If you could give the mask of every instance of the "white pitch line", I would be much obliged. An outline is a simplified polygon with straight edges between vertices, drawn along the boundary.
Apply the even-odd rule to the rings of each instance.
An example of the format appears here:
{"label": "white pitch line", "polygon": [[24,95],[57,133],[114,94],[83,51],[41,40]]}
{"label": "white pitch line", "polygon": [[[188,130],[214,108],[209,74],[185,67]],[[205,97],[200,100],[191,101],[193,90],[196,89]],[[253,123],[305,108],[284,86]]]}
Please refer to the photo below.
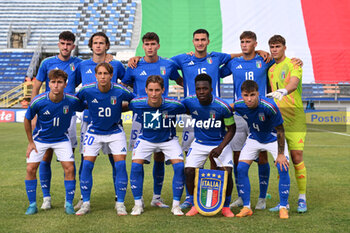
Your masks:
{"label": "white pitch line", "polygon": [[315,128],[308,128],[310,129],[318,131],[331,133],[344,136],[350,136],[350,134],[336,132],[332,131],[319,129]]}

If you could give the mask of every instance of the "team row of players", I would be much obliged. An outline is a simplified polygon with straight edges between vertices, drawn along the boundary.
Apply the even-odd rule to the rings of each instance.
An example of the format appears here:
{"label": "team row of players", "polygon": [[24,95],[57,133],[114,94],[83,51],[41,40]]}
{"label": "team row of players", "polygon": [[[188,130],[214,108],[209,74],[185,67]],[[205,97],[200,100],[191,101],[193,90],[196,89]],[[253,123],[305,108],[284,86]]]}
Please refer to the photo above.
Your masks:
{"label": "team row of players", "polygon": [[[218,77],[227,73],[227,66],[234,74],[236,96],[240,96],[240,87],[243,80],[248,79],[255,80],[259,82],[260,93],[266,93],[266,86],[267,78],[266,73],[268,68],[272,63],[266,64],[260,56],[255,55],[256,37],[254,33],[250,32],[244,32],[241,36],[241,44],[243,57],[237,58],[230,61],[220,73],[219,66],[230,60],[231,56],[225,54],[213,53],[207,54],[206,48],[209,43],[209,34],[204,30],[197,30],[194,34],[193,42],[195,47],[195,52],[194,56],[185,54],[174,57],[174,61],[179,60],[184,78],[184,83],[185,95],[190,94],[194,94],[194,77],[199,73],[204,72],[210,74],[213,78],[212,86],[214,90],[213,93],[218,95],[219,85]],[[126,75],[123,80],[127,85],[134,85],[134,92],[144,94],[144,85],[146,78],[149,74],[160,74],[165,81],[165,93],[167,90],[168,79],[165,75],[171,74],[170,78],[177,80],[179,84],[183,83],[180,76],[165,64],[164,66],[160,63],[163,61],[173,65],[174,62],[160,58],[157,54],[159,47],[159,39],[155,33],[147,33],[143,38],[143,45],[145,52],[145,57],[140,60],[136,69],[128,68]],[[89,44],[93,51],[93,59],[82,62],[74,72],[79,71],[77,75],[81,74],[82,80],[93,74],[94,68],[97,63],[95,58],[101,58],[105,59],[106,51],[109,47],[108,38],[101,34],[93,35]],[[59,45],[60,49],[60,54],[43,62],[37,78],[40,80],[47,75],[50,69],[59,68],[57,62],[62,61],[60,55],[70,55],[70,51],[67,44],[70,40],[60,39]],[[71,63],[63,62],[65,69],[71,71],[75,70],[75,65]],[[80,80],[68,78],[68,84],[73,80]],[[117,72],[114,68],[114,77]],[[247,59],[248,54],[252,59]],[[283,43],[280,45],[285,49]],[[69,60],[74,58],[68,56]],[[39,85],[35,85],[35,90]],[[48,65],[52,62],[54,65]],[[73,86],[77,84],[75,81]],[[110,61],[111,64],[115,61]],[[272,86],[275,83],[271,82]]]}

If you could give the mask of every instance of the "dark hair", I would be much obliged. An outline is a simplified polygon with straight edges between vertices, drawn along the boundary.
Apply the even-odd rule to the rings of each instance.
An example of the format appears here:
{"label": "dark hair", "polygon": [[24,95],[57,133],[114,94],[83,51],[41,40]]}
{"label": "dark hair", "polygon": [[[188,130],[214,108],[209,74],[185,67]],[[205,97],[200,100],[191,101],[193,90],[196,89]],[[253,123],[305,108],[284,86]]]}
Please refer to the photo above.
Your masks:
{"label": "dark hair", "polygon": [[268,42],[269,45],[273,44],[277,44],[280,43],[284,46],[286,45],[286,41],[285,38],[280,35],[275,35],[271,37]]}
{"label": "dark hair", "polygon": [[202,73],[198,75],[195,77],[195,83],[197,83],[199,81],[208,81],[211,87],[212,83],[212,79],[209,75],[205,73]]}
{"label": "dark hair", "polygon": [[159,38],[159,37],[156,33],[152,32],[147,32],[142,38],[142,42],[144,43],[146,41],[154,40],[159,44],[160,39]]}
{"label": "dark hair", "polygon": [[100,36],[105,38],[105,42],[107,46],[107,50],[109,49],[110,45],[109,39],[105,33],[103,32],[99,32],[95,33],[90,37],[88,45],[91,50],[92,50],[93,38],[97,36]]}
{"label": "dark hair", "polygon": [[99,67],[103,66],[101,67],[105,67],[109,74],[113,74],[113,67],[110,63],[102,62],[103,63],[99,63],[95,68],[95,72],[96,74],[99,68]]}
{"label": "dark hair", "polygon": [[245,38],[252,39],[256,41],[257,39],[257,37],[255,33],[251,31],[244,31],[240,36],[240,40],[245,39]]}
{"label": "dark hair", "polygon": [[62,77],[64,80],[66,82],[68,78],[68,76],[66,72],[62,70],[58,69],[54,69],[50,71],[48,77],[49,75],[49,80],[52,81],[50,80],[56,79],[60,77]]}
{"label": "dark hair", "polygon": [[59,40],[60,40],[63,39],[61,40],[73,41],[74,44],[75,40],[75,36],[72,32],[68,31],[64,31],[60,33],[59,36]]}
{"label": "dark hair", "polygon": [[243,82],[241,88],[241,92],[243,92],[244,91],[249,93],[254,91],[258,91],[258,85],[255,81],[251,80],[247,80]]}
{"label": "dark hair", "polygon": [[164,81],[162,77],[158,75],[151,75],[147,78],[146,83],[146,88],[148,87],[149,83],[159,83],[162,89],[164,88]]}
{"label": "dark hair", "polygon": [[209,32],[207,30],[203,29],[196,29],[198,30],[194,31],[193,36],[194,39],[195,34],[206,34],[208,39],[209,39]]}

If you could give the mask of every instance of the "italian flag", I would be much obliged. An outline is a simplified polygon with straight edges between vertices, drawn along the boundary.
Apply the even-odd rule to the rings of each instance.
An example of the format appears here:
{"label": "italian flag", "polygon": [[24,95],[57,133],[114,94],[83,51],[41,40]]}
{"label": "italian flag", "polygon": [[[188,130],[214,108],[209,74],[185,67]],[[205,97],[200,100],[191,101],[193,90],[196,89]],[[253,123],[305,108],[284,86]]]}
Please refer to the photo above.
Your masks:
{"label": "italian flag", "polygon": [[[302,0],[267,0],[261,1],[249,0],[142,0],[142,22],[141,37],[147,32],[156,32],[160,37],[160,45],[159,56],[168,57],[194,50],[192,42],[192,34],[196,29],[203,28],[210,32],[210,44],[207,52],[213,51],[229,53],[240,53],[239,35],[244,31],[249,30],[256,32],[258,39],[258,48],[269,52],[268,39],[275,34],[281,34],[287,41],[287,47],[286,56],[291,57],[297,57],[303,60],[303,83],[327,83],[350,82],[350,75],[348,75],[350,68],[350,19],[349,15],[350,9],[350,0],[322,0],[318,1]],[[144,55],[141,39],[135,55]]]}
{"label": "italian flag", "polygon": [[206,207],[211,207],[216,205],[218,201],[218,190],[208,189],[202,189],[201,192],[201,203]]}

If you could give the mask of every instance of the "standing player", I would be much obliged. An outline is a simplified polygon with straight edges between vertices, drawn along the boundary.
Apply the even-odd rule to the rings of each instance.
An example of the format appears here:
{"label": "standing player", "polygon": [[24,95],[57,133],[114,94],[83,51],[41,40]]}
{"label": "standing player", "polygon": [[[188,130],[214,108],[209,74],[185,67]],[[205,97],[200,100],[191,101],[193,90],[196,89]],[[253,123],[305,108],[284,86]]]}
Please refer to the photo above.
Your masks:
{"label": "standing player", "polygon": [[185,107],[179,102],[162,96],[165,90],[164,85],[164,79],[158,75],[152,75],[147,78],[145,91],[148,97],[142,97],[133,99],[130,104],[130,109],[137,113],[142,120],[143,126],[134,147],[132,159],[132,164],[130,176],[130,182],[135,202],[131,215],[140,215],[143,211],[142,200],[144,171],[143,166],[144,163],[149,163],[151,158],[152,153],[159,150],[164,153],[165,159],[170,161],[173,165],[174,172],[173,183],[173,202],[171,212],[175,215],[184,215],[180,208],[180,200],[182,195],[184,184],[184,171],[183,154],[176,135],[176,128],[170,123],[175,122],[177,114],[185,113]]}
{"label": "standing player", "polygon": [[[264,96],[267,94],[267,84],[268,80],[267,75],[268,68],[275,62],[273,60],[267,63],[264,62],[264,58],[257,54],[256,53],[255,49],[257,45],[257,38],[255,33],[251,31],[244,31],[240,36],[240,44],[243,56],[234,58],[228,62],[228,64],[221,68],[220,71],[223,77],[232,74],[234,82],[234,101],[241,97],[241,89],[242,83],[246,80],[253,80],[258,83],[259,89],[259,93]],[[234,153],[234,174],[236,183],[237,185],[237,166],[241,150],[249,133],[248,125],[243,117],[236,112],[235,112],[234,117],[236,124],[236,133],[230,144],[231,147]],[[267,158],[267,152],[262,150],[259,154],[258,167],[260,190],[259,199],[254,209],[266,209],[266,196],[269,182],[270,168]],[[243,205],[243,202],[238,191],[238,186],[236,186],[238,195],[238,198],[229,207],[238,207]]]}
{"label": "standing player", "polygon": [[[76,111],[82,111],[84,107],[82,103],[75,97],[69,94],[64,93],[68,76],[63,70],[51,70],[49,74],[49,83],[50,91],[42,94],[33,99],[25,115],[24,124],[27,137],[29,142],[26,155],[27,157],[27,171],[25,183],[27,194],[30,204],[26,212],[29,215],[37,213],[36,196],[36,189],[37,183],[36,176],[36,172],[40,162],[43,158],[46,151],[49,149],[53,150],[56,154],[63,167],[65,176],[65,181],[64,181],[66,192],[65,210],[67,214],[75,214],[72,204],[74,198],[75,186],[76,184],[74,170],[74,157],[69,138],[66,133],[70,125],[71,119]],[[32,126],[31,122],[36,115],[38,116],[35,129],[32,135]]]}
{"label": "standing player", "polygon": [[[268,75],[272,92],[267,95],[276,99],[277,106],[280,108],[284,121],[285,132],[286,138],[295,170],[295,175],[299,191],[298,206],[297,210],[299,213],[303,213],[307,211],[306,198],[306,170],[303,159],[303,151],[306,133],[306,120],[302,102],[302,68],[292,63],[290,59],[285,55],[286,45],[285,39],[281,35],[276,35],[270,38],[269,42],[270,51],[272,56],[276,62],[269,70]],[[276,211],[278,206],[269,210]]]}
{"label": "standing player", "polygon": [[[205,74],[199,74],[195,79],[195,85],[196,95],[185,98],[183,102],[188,112],[196,122],[194,129],[195,139],[192,143],[188,152],[185,166],[186,182],[187,188],[190,196],[189,200],[192,206],[191,210],[185,216],[193,216],[199,213],[193,205],[193,196],[194,186],[195,168],[203,167],[209,153],[209,157],[213,157],[220,170],[226,170],[228,173],[228,179],[226,191],[226,197],[222,213],[226,217],[234,217],[234,216],[229,207],[233,187],[232,172],[233,161],[232,160],[232,151],[228,145],[235,132],[235,124],[230,106],[220,99],[212,94],[212,81],[209,75]],[[209,121],[215,122],[214,127],[202,128],[198,127],[200,121],[203,125],[203,121]],[[225,125],[227,129],[225,133]]]}
{"label": "standing player", "polygon": [[91,122],[84,137],[84,159],[80,182],[81,190],[83,198],[83,203],[76,215],[84,215],[90,211],[90,198],[92,186],[92,172],[96,158],[103,145],[107,145],[113,156],[116,176],[115,186],[117,191],[118,200],[116,206],[118,215],[127,215],[124,202],[128,181],[125,160],[127,151],[126,141],[126,137],[122,127],[119,123],[121,118],[122,105],[122,101],[130,101],[134,96],[130,91],[119,85],[111,82],[113,75],[113,68],[111,64],[107,63],[101,63],[96,66],[95,71],[97,82],[85,86],[77,93],[77,97],[88,104],[89,113],[91,117]]}
{"label": "standing player", "polygon": [[245,143],[239,158],[238,169],[238,186],[243,202],[244,207],[236,217],[240,217],[251,216],[253,213],[250,206],[250,183],[248,175],[248,171],[251,164],[257,158],[260,151],[269,151],[273,157],[280,176],[279,185],[280,206],[279,209],[280,219],[286,219],[289,217],[287,207],[290,186],[288,150],[285,146],[285,141],[283,123],[282,117],[275,103],[267,98],[259,95],[257,83],[251,79],[243,82],[241,87],[242,97],[235,102],[234,109],[241,115],[245,116],[244,118],[247,122],[250,128],[250,133],[248,138]]}
{"label": "standing player", "polygon": [[[176,64],[170,60],[158,56],[157,52],[160,47],[158,34],[151,32],[147,32],[142,38],[143,46],[142,46],[145,52],[145,56],[139,60],[137,67],[135,69],[127,68],[125,76],[122,81],[123,85],[132,87],[135,94],[139,96],[146,96],[145,88],[148,75],[158,75],[162,77],[164,81],[164,89],[163,96],[168,96],[169,80],[175,80],[179,85],[183,85],[182,79],[178,73]],[[164,154],[161,152],[155,151],[154,156],[153,176],[154,182],[154,191],[151,203],[152,206],[164,207],[170,207],[165,204],[161,197],[161,192],[164,179]],[[129,151],[131,151],[137,138],[141,131],[141,126],[142,122],[138,122],[137,119],[138,115],[133,112],[133,120],[131,133],[129,143]]]}
{"label": "standing player", "polygon": [[[95,67],[100,63],[106,61],[108,56],[107,52],[110,46],[109,38],[102,32],[97,32],[91,36],[88,44],[93,53],[92,58],[84,61],[79,65],[77,69],[76,82],[78,84],[86,85],[96,81],[95,72]],[[81,171],[83,164],[83,144],[84,136],[87,130],[87,127],[91,120],[89,114],[89,110],[85,110],[81,126],[81,135],[80,150],[82,158],[79,171],[79,175],[81,175]],[[113,60],[109,62],[112,65],[113,69],[112,83],[117,83],[117,79],[122,80],[125,73],[125,69],[121,62],[116,60]],[[113,182],[115,185],[115,177],[116,177],[114,165],[114,159],[107,147],[103,147],[103,153],[109,154],[109,160],[111,164],[113,173]],[[82,198],[75,207],[75,209],[79,209],[83,203]],[[117,208],[117,194],[115,198],[116,203],[115,208]],[[116,186],[115,188],[115,193],[117,193]]]}
{"label": "standing player", "polygon": [[[39,91],[43,83],[46,82],[46,91],[50,91],[49,84],[49,72],[54,69],[58,69],[62,70],[66,72],[68,76],[68,81],[65,90],[66,93],[75,94],[75,86],[76,88],[75,79],[75,71],[78,64],[82,61],[80,58],[71,56],[71,53],[74,49],[75,36],[72,32],[68,31],[64,31],[60,33],[59,38],[58,46],[59,50],[59,54],[55,56],[49,57],[43,60],[39,68],[38,73],[34,82],[31,99],[32,99],[39,94]],[[51,209],[51,197],[50,193],[51,177],[51,162],[53,153],[52,149],[48,149],[48,150],[40,163],[39,172],[39,176],[44,200],[41,209]],[[68,130],[68,134],[72,145],[73,152],[77,145],[76,128],[76,117],[75,113],[72,117],[70,126]]]}

